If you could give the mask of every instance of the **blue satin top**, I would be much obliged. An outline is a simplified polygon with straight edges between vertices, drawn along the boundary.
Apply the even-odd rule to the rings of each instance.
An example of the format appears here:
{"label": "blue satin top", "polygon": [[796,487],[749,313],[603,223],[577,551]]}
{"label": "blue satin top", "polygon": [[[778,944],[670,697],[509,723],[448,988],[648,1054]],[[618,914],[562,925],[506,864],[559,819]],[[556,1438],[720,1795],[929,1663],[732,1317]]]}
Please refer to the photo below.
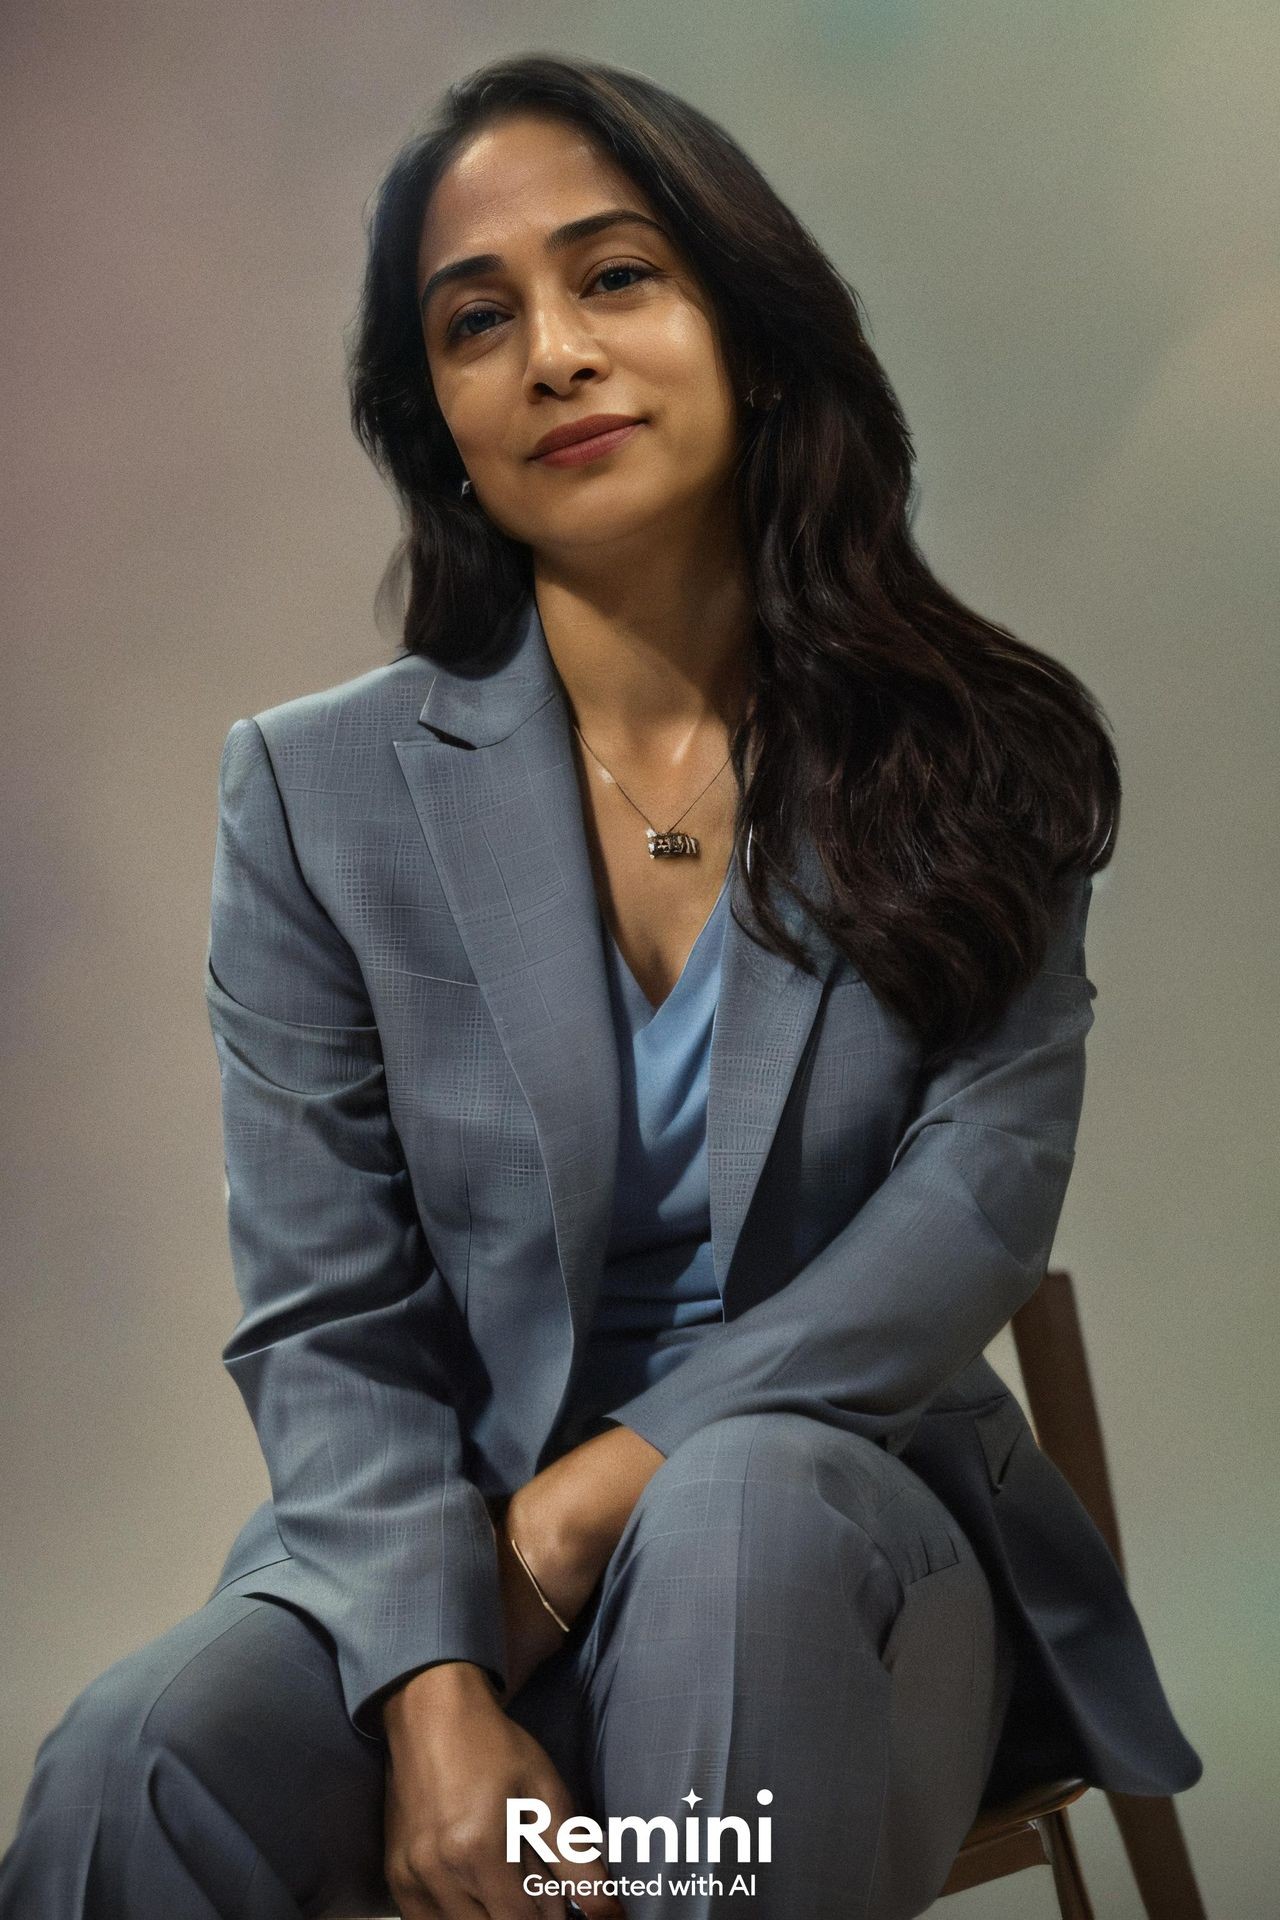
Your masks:
{"label": "blue satin top", "polygon": [[639,986],[601,914],[601,927],[620,1068],[621,1110],[612,1224],[596,1311],[571,1403],[562,1419],[560,1447],[567,1448],[608,1424],[598,1417],[659,1378],[679,1361],[707,1323],[722,1320],[724,1311],[711,1260],[706,1114],[711,1045],[719,993],[721,951],[729,902],[729,875],[672,991],[656,1010]]}

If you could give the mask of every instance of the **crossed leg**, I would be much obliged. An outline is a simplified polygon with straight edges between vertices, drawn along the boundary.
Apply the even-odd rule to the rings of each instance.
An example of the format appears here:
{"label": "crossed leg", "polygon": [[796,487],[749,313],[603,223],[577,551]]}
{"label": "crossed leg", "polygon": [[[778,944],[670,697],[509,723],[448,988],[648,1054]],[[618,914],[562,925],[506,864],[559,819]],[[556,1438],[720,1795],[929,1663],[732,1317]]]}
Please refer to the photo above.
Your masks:
{"label": "crossed leg", "polygon": [[[1014,1651],[970,1543],[944,1505],[902,1461],[865,1439],[796,1414],[772,1413],[715,1421],[676,1449],[648,1483],[611,1560],[580,1659],[586,1773],[595,1811],[686,1817],[688,1791],[702,1796],[693,1811],[772,1818],[772,1862],[757,1868],[753,1898],[731,1895],[737,1852],[733,1838],[705,1888],[688,1888],[688,1867],[664,1873],[664,1894],[630,1901],[629,1920],[704,1920],[749,1912],[768,1920],[909,1920],[932,1905],[978,1808],[1012,1688]],[[651,1879],[628,1850],[625,1871]],[[678,1900],[670,1897],[671,1876],[687,1884]]]}

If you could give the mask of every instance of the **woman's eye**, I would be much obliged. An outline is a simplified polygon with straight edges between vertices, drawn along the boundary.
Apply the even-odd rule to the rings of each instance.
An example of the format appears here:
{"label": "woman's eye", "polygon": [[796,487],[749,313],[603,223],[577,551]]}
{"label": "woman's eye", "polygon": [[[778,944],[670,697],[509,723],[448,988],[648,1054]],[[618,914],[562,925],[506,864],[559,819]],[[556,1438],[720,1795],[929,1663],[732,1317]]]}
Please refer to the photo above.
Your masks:
{"label": "woman's eye", "polygon": [[465,337],[469,338],[478,337],[473,334],[463,335],[466,323],[494,310],[490,308],[478,307],[463,310],[449,325],[446,331],[446,339],[451,342]]}
{"label": "woman's eye", "polygon": [[[621,262],[607,264],[600,268],[595,277],[597,279],[617,273],[627,273],[637,275],[642,278],[650,277],[653,270],[634,263]],[[626,289],[614,288],[613,291],[622,291]]]}
{"label": "woman's eye", "polygon": [[[466,323],[497,311],[493,306],[474,306],[464,310],[455,317],[446,330],[446,339],[451,342],[462,339],[479,337],[478,333],[464,331]],[[635,263],[623,262],[607,263],[597,270],[590,285],[608,276],[626,274],[637,276],[641,279],[651,277],[654,270]],[[628,290],[626,286],[606,288],[607,292],[623,292]],[[492,330],[484,327],[481,332]]]}

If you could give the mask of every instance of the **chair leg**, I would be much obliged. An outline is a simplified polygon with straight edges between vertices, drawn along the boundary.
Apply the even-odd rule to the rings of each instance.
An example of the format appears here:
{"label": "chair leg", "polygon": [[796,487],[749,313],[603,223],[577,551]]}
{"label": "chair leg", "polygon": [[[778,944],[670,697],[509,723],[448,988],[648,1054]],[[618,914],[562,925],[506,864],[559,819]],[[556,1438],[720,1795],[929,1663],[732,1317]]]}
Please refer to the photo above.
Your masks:
{"label": "chair leg", "polygon": [[1033,1822],[1041,1834],[1050,1862],[1062,1920],[1094,1920],[1094,1912],[1089,1899],[1065,1807]]}
{"label": "chair leg", "polygon": [[1108,1793],[1107,1799],[1117,1822],[1148,1920],[1205,1920],[1205,1912],[1173,1799]]}

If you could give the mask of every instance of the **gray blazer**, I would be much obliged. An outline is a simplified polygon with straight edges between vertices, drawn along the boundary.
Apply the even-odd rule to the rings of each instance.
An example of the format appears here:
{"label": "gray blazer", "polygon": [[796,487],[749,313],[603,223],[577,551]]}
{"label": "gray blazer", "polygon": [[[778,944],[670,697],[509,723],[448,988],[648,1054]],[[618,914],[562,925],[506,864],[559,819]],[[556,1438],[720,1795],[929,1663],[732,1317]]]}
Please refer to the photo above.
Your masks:
{"label": "gray blazer", "polygon": [[[494,1533],[486,1496],[515,1489],[547,1462],[585,1344],[609,1228],[620,1093],[601,932],[563,690],[530,593],[482,675],[446,670],[413,655],[233,724],[223,751],[206,988],[221,1077],[231,1253],[243,1314],[222,1355],[258,1432],[273,1491],[235,1539],[217,1583],[301,1606],[332,1636],[352,1724],[378,1737],[377,1696],[408,1671],[447,1657],[504,1672]],[[1012,1785],[1059,1761],[1108,1789],[1161,1794],[1194,1784],[1202,1765],[1175,1722],[1114,1559],[982,1351],[1042,1278],[1072,1166],[1094,994],[1082,948],[1091,885],[1076,886],[1040,974],[1009,1008],[992,1037],[924,1074],[918,1042],[788,894],[783,909],[818,964],[815,977],[763,949],[727,919],[707,1114],[713,1262],[725,1312],[672,1373],[611,1412],[667,1454],[709,1421],[752,1410],[794,1409],[892,1448],[935,1488],[968,1533],[1020,1641],[1020,1679],[998,1768]],[[755,925],[736,872],[730,904]]]}

